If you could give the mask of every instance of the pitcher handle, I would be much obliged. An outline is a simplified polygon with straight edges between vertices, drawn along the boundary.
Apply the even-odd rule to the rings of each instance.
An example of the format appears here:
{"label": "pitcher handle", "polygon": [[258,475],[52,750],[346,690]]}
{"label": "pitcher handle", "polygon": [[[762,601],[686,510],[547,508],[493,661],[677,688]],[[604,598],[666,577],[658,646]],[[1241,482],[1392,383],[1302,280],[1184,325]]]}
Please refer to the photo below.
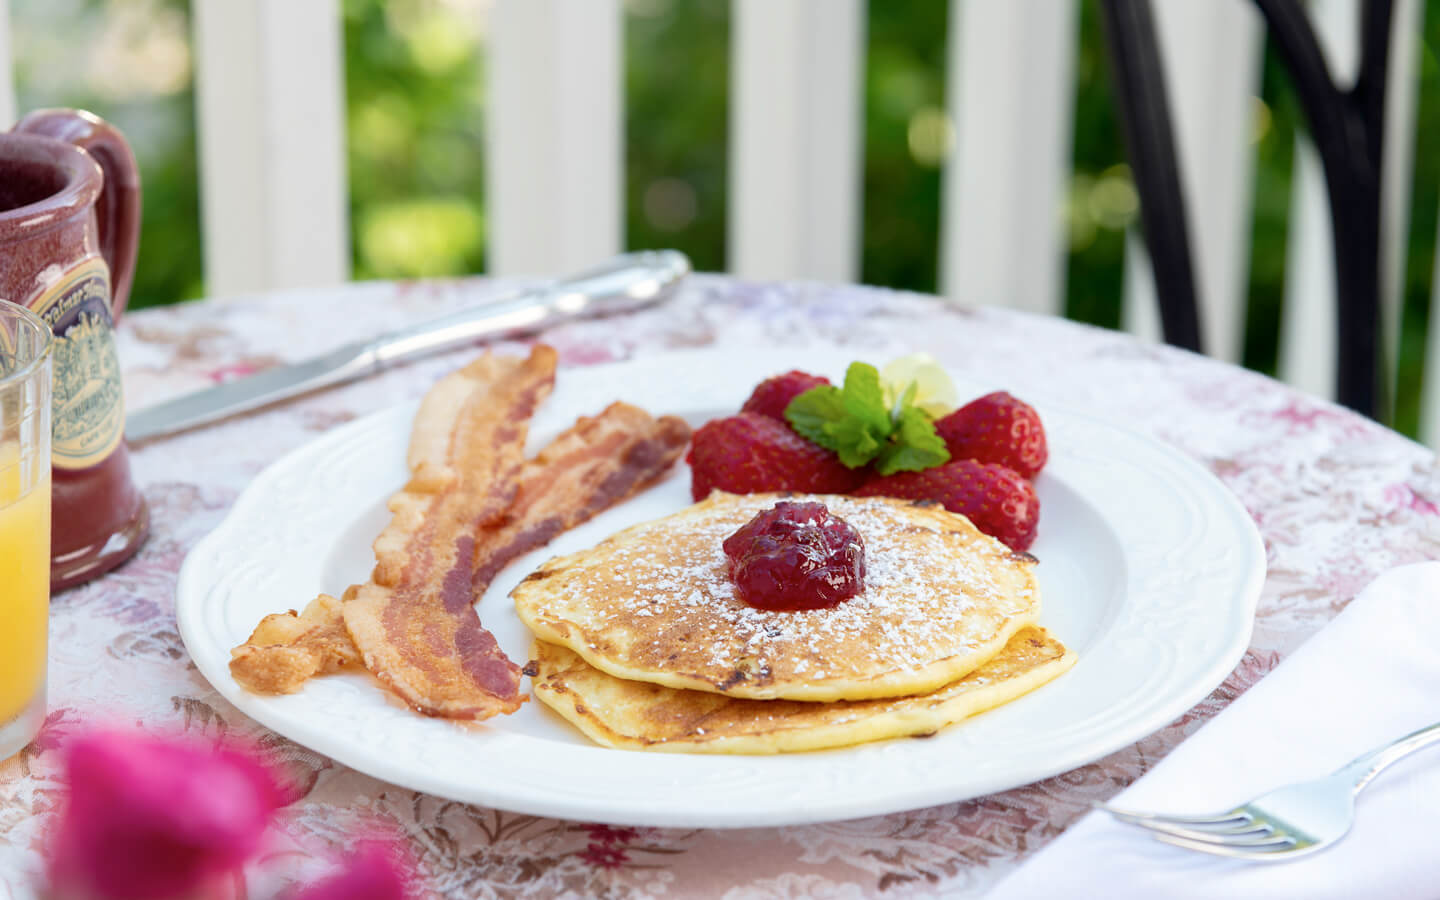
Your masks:
{"label": "pitcher handle", "polygon": [[88,111],[64,109],[42,109],[29,113],[15,127],[14,131],[39,134],[68,142],[88,151],[103,171],[103,184],[96,206],[100,250],[109,267],[111,275],[111,315],[117,320],[127,305],[133,280],[139,237],[141,192],[139,170],[129,144],[116,128]]}

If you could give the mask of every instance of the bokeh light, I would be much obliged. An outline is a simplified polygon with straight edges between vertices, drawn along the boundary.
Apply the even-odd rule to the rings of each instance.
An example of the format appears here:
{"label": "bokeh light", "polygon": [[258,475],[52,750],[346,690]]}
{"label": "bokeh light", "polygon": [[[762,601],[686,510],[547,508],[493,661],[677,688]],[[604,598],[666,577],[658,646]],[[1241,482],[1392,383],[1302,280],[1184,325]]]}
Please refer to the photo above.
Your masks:
{"label": "bokeh light", "polygon": [[650,224],[659,230],[672,232],[682,230],[695,220],[698,208],[697,196],[694,187],[684,180],[671,177],[662,177],[654,180],[646,187],[643,197],[644,213]]}
{"label": "bokeh light", "polygon": [[360,225],[360,251],[365,267],[380,277],[420,277],[464,272],[464,259],[478,251],[483,237],[483,216],[464,198],[434,198],[383,204],[367,210]]}
{"label": "bokeh light", "polygon": [[955,143],[955,130],[950,118],[943,109],[935,107],[922,107],[910,117],[907,133],[907,144],[912,157],[922,165],[939,168],[949,155]]}

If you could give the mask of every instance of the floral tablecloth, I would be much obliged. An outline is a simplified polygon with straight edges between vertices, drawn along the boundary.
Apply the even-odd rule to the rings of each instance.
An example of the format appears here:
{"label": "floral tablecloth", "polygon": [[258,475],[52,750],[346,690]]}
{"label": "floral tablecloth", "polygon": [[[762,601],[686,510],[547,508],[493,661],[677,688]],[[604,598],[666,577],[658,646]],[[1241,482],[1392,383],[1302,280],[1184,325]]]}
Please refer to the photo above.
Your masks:
{"label": "floral tablecloth", "polygon": [[[191,664],[175,627],[175,578],[188,549],[219,522],[252,477],[269,463],[337,424],[417,396],[470,351],[425,360],[352,384],[135,449],[134,471],[152,509],[152,535],[139,556],[113,574],[53,598],[49,718],[40,740],[0,766],[0,898],[30,897],[57,794],[58,746],[65,735],[99,722],[136,724],[147,731],[245,735],[294,776],[304,796],[288,807],[270,856],[286,858],[280,883],[319,869],[358,830],[379,825],[403,834],[433,896],[816,896],[841,897],[978,896],[1101,800],[1117,793],[1331,619],[1371,578],[1393,565],[1437,557],[1440,538],[1440,474],[1432,452],[1367,420],[1241,369],[1116,333],[1001,309],[953,307],[929,296],[805,283],[760,284],[696,275],[674,301],[623,318],[569,323],[543,333],[569,369],[688,347],[839,345],[872,362],[923,349],[957,371],[1031,399],[1096,414],[1158,438],[1199,461],[1234,491],[1254,517],[1266,542],[1268,569],[1251,646],[1240,665],[1206,700],[1156,733],[1091,765],[1021,788],[975,800],[867,819],[795,827],[716,831],[620,827],[540,818],[461,804],[395,787],[343,767],[258,726],[225,702]],[[131,408],[479,302],[504,287],[493,281],[355,285],[134,312],[120,322],[119,346]]]}

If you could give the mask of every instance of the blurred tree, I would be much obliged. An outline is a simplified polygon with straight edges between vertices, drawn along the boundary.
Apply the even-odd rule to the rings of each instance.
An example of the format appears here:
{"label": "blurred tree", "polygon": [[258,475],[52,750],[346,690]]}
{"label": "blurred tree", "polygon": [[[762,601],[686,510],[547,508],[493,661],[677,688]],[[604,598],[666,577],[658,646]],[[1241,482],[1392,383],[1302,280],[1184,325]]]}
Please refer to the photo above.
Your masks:
{"label": "blurred tree", "polygon": [[1099,216],[1092,198],[1101,184],[1130,183],[1118,121],[1114,106],[1098,11],[1093,0],[1086,0],[1080,7],[1080,33],[1075,62],[1074,154],[1070,188],[1065,201],[1065,220],[1070,243],[1067,263],[1065,310],[1067,317],[1107,327],[1120,327],[1125,231],[1130,217]]}
{"label": "blurred tree", "polygon": [[[1392,425],[1406,435],[1416,436],[1421,425],[1419,403],[1426,365],[1426,335],[1431,324],[1431,292],[1440,293],[1440,285],[1436,285],[1437,212],[1440,208],[1440,0],[1425,0],[1423,32],[1404,38],[1417,41],[1420,75],[1413,161],[1414,170],[1410,195],[1409,227],[1402,277],[1402,313]],[[1428,365],[1440,365],[1440,360],[1429,360]]]}
{"label": "blurred tree", "polygon": [[862,254],[861,275],[864,282],[921,291],[934,291],[937,283],[939,220],[940,164],[948,148],[949,124],[944,111],[947,5],[929,0],[896,0],[868,5],[868,44],[865,75]]}
{"label": "blurred tree", "polygon": [[1283,299],[1294,148],[1302,114],[1286,72],[1273,47],[1267,44],[1262,65],[1261,94],[1256,103],[1254,191],[1243,361],[1250,368],[1272,374],[1276,372]]}
{"label": "blurred tree", "polygon": [[626,245],[635,248],[674,247],[687,253],[698,270],[724,270],[725,253],[729,62],[729,0],[625,0],[625,98]]}
{"label": "blurred tree", "polygon": [[130,307],[172,303],[203,295],[188,0],[11,0],[18,108],[23,113],[37,108],[59,106],[89,109],[119,128],[131,143],[141,169],[143,188],[141,238]]}
{"label": "blurred tree", "polygon": [[483,149],[484,91],[481,62],[487,4],[473,0],[343,0],[351,225],[356,279],[434,276],[479,272],[484,268],[484,182]]}

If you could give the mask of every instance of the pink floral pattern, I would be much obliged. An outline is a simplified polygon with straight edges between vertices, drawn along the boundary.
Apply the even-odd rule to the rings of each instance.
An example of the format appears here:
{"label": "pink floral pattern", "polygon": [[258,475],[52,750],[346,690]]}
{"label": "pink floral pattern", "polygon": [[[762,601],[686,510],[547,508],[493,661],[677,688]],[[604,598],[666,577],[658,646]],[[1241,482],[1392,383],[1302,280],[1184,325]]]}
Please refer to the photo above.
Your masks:
{"label": "pink floral pattern", "polygon": [[[1265,540],[1269,564],[1251,649],[1222,685],[1183,716],[1136,744],[1088,766],[1002,794],[895,815],[799,827],[712,831],[625,828],[546,819],[461,804],[383,784],[267,732],[230,707],[191,666],[173,621],[174,582],[187,549],[219,522],[251,477],[272,461],[336,424],[415,397],[466,353],[437,358],[134,449],[134,472],[151,505],[154,533],[138,557],[106,578],[56,596],[53,603],[49,719],[40,740],[0,766],[0,899],[29,898],[57,797],[57,738],[83,726],[121,721],[161,734],[179,730],[249,739],[288,775],[295,800],[282,811],[286,840],[270,853],[313,862],[312,876],[347,849],[351,835],[374,829],[404,834],[428,897],[670,896],[845,897],[978,896],[1089,809],[1128,785],[1331,619],[1373,576],[1394,565],[1440,556],[1440,468],[1431,452],[1367,420],[1253,373],[1115,333],[1004,309],[952,307],[930,297],[877,289],[801,283],[757,284],[697,275],[676,300],[623,319],[568,323],[544,334],[570,368],[688,347],[842,345],[873,361],[924,349],[976,383],[1121,421],[1191,454],[1231,488],[1255,517]],[[239,374],[452,311],[506,287],[493,281],[463,280],[364,285],[142,311],[123,318],[119,334],[129,404],[138,407]]]}

